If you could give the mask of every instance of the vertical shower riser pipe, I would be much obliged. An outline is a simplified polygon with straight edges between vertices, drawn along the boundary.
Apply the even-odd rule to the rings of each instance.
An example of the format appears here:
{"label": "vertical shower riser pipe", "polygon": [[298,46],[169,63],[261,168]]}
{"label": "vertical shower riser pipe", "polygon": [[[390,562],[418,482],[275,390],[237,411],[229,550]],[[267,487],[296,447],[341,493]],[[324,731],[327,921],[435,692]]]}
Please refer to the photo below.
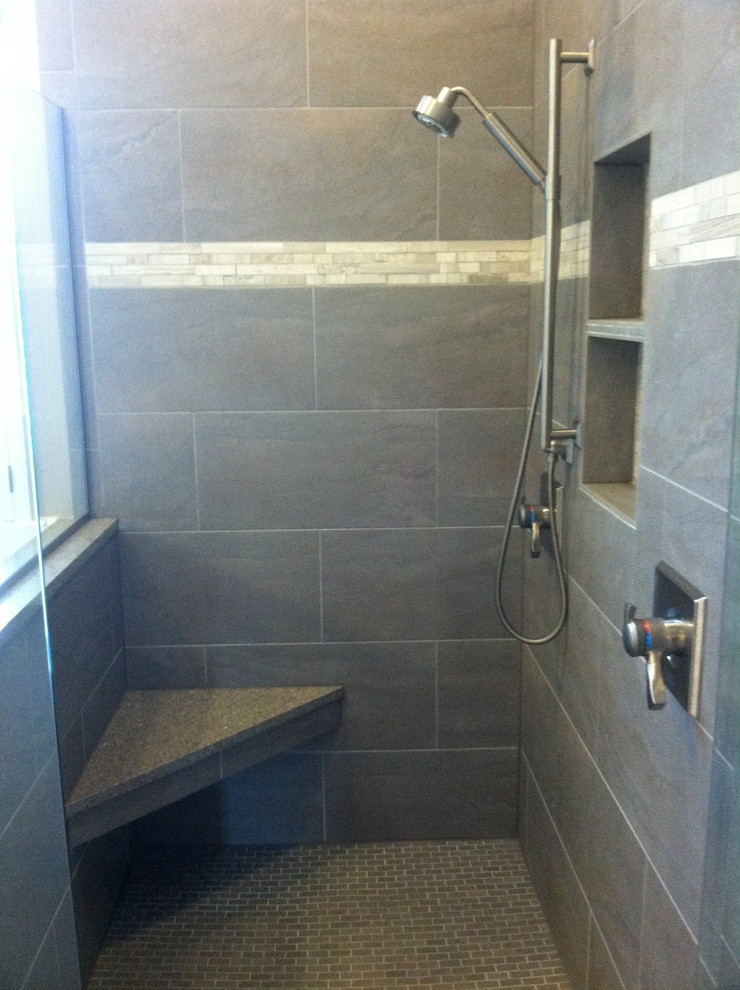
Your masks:
{"label": "vertical shower riser pipe", "polygon": [[548,74],[548,115],[547,158],[545,190],[545,225],[544,248],[542,340],[542,372],[540,406],[540,445],[543,451],[549,452],[552,444],[552,424],[554,357],[554,343],[561,221],[559,201],[560,195],[560,164],[561,40],[552,38],[549,43]]}

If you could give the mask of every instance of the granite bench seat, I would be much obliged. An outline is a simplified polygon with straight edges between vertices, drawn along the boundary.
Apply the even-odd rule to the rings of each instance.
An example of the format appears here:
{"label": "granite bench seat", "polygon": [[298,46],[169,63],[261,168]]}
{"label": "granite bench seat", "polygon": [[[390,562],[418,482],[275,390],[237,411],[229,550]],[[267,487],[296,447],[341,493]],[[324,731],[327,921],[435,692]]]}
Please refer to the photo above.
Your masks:
{"label": "granite bench seat", "polygon": [[70,845],[75,846],[110,831],[256,763],[339,726],[343,689],[338,686],[306,686],[300,687],[157,690],[127,691],[65,805]]}

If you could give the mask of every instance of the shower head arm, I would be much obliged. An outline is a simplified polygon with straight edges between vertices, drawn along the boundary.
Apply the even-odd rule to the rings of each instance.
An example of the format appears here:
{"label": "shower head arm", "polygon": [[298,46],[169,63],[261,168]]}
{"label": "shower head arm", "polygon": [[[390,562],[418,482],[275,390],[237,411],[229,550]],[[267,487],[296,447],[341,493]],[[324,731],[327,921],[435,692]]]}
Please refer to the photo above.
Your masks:
{"label": "shower head arm", "polygon": [[470,91],[463,87],[451,87],[448,92],[463,96],[474,108],[482,118],[484,125],[493,136],[534,184],[544,192],[546,183],[547,173],[537,161],[524,147],[518,139],[495,112],[487,109]]}

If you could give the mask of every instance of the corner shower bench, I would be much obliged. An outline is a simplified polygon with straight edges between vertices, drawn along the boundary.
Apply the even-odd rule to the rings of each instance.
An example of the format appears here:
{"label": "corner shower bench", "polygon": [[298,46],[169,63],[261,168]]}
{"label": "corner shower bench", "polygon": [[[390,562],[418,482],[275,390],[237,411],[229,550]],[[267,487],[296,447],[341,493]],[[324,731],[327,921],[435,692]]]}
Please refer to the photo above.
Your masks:
{"label": "corner shower bench", "polygon": [[65,805],[70,845],[73,847],[115,829],[265,759],[339,726],[341,719],[342,686],[305,686],[299,687],[156,690],[127,691]]}

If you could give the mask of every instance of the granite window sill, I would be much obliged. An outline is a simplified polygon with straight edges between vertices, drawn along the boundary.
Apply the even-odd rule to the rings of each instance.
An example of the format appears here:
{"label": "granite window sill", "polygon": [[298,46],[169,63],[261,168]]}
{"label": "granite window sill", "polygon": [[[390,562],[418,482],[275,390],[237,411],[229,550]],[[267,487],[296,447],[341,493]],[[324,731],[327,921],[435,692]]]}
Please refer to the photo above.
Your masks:
{"label": "granite window sill", "polygon": [[[115,519],[95,519],[85,521],[69,535],[51,549],[44,552],[44,577],[48,597],[54,593],[80,569],[93,553],[117,531],[118,525]],[[0,644],[11,638],[41,604],[41,587],[38,566],[33,566],[15,580],[7,583],[0,593]]]}

